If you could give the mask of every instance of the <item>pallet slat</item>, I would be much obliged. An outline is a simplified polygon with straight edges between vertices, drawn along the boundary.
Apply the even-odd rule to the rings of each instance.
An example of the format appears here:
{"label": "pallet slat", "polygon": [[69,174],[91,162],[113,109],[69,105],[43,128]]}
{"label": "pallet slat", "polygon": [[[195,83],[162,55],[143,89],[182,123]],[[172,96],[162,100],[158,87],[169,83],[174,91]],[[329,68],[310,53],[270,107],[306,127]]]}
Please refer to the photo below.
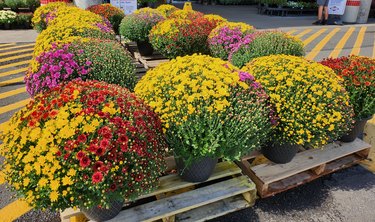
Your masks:
{"label": "pallet slat", "polygon": [[253,205],[250,204],[241,197],[241,195],[236,195],[238,196],[231,197],[211,204],[182,213],[176,216],[176,221],[181,222],[201,222],[212,219],[246,208]]}
{"label": "pallet slat", "polygon": [[350,143],[346,143],[338,144],[334,143],[326,145],[323,149],[313,149],[298,153],[294,159],[290,162],[286,164],[277,164],[271,163],[263,164],[253,167],[252,169],[257,176],[266,184],[270,184],[271,183],[302,172],[312,168],[317,167],[323,164],[334,160],[371,147],[370,145],[366,143],[359,139],[357,139]]}
{"label": "pallet slat", "polygon": [[[155,191],[149,194],[144,195],[138,198],[138,199],[147,198],[145,197],[155,196],[159,194],[168,192],[179,189],[185,188],[198,183],[194,183],[188,182],[181,180],[179,176],[176,174],[172,174],[160,178],[160,184],[159,188]],[[206,182],[230,176],[233,176],[241,173],[241,169],[237,167],[234,163],[228,161],[224,161],[217,164],[212,175],[211,176]]]}
{"label": "pallet slat", "polygon": [[152,202],[132,208],[127,210],[121,211],[117,217],[108,221],[112,222],[127,221],[132,222],[145,221],[153,221],[178,214],[186,211],[234,196],[250,191],[254,188],[254,184],[249,183],[249,179],[245,176],[241,176],[232,179],[217,183],[192,191]]}

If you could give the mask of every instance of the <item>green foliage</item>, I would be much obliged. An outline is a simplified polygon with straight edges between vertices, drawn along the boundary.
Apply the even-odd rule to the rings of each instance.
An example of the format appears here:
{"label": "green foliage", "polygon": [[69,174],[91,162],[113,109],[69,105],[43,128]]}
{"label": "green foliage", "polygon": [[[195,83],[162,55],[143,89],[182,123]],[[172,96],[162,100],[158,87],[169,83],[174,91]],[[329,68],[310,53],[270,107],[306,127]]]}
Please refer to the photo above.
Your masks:
{"label": "green foliage", "polygon": [[116,84],[127,88],[132,91],[133,91],[135,84],[135,66],[132,62],[131,55],[118,43],[114,41],[102,40],[90,40],[92,41],[81,43],[76,43],[79,45],[72,46],[77,50],[83,50],[82,54],[77,53],[78,60],[80,61],[80,64],[84,64],[87,59],[92,62],[91,67],[90,65],[91,70],[86,77],[88,79],[95,80],[104,81],[111,84]]}
{"label": "green foliage", "polygon": [[28,29],[32,28],[31,24],[31,20],[33,16],[32,14],[18,14],[16,18],[15,24],[17,28],[23,28]]}
{"label": "green foliage", "polygon": [[256,35],[255,39],[248,44],[242,45],[235,51],[231,55],[231,63],[238,67],[243,67],[247,63],[254,59],[254,58],[271,55],[281,54],[299,56],[304,56],[304,50],[302,41],[292,36],[282,32],[277,32],[271,31],[269,32],[263,32]]}
{"label": "green foliage", "polygon": [[[4,0],[5,5],[13,10],[17,10],[19,8],[29,8],[33,10],[39,6],[40,4],[39,0]],[[1,2],[0,4],[1,6]]]}
{"label": "green foliage", "polygon": [[124,18],[124,16],[120,14],[118,14],[111,16],[109,19],[109,20],[112,26],[115,33],[118,34],[119,34],[119,27],[123,18]]}

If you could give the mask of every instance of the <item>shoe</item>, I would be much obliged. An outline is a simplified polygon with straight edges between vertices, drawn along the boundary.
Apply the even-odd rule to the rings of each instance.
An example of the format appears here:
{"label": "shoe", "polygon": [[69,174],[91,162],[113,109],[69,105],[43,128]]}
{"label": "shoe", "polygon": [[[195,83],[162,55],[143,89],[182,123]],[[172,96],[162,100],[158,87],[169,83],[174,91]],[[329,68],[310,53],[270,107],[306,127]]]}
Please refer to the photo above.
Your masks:
{"label": "shoe", "polygon": [[327,25],[327,20],[323,19],[321,23],[321,25]]}
{"label": "shoe", "polygon": [[322,25],[322,21],[320,20],[318,20],[312,23],[314,25]]}

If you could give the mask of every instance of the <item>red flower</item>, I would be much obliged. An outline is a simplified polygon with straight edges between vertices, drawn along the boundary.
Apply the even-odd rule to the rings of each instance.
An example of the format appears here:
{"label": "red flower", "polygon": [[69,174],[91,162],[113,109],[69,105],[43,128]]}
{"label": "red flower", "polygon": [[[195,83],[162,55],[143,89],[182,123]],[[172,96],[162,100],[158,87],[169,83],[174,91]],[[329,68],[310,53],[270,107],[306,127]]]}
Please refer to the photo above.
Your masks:
{"label": "red flower", "polygon": [[78,136],[77,141],[81,143],[85,143],[87,140],[87,138],[85,134],[82,134]]}
{"label": "red flower", "polygon": [[88,166],[89,166],[90,162],[90,159],[86,156],[84,156],[80,161],[80,166],[84,168]]}
{"label": "red flower", "polygon": [[76,156],[78,160],[80,160],[84,157],[86,156],[84,152],[83,151],[79,151]]}
{"label": "red flower", "polygon": [[[52,110],[52,112],[51,110],[49,114],[50,118],[53,118],[57,116],[58,112],[58,110]],[[53,102],[53,101],[52,100],[52,102]]]}
{"label": "red flower", "polygon": [[100,172],[98,171],[94,173],[92,177],[92,181],[94,185],[95,184],[101,182],[103,179],[103,174]]}
{"label": "red flower", "polygon": [[110,144],[108,140],[104,139],[101,141],[100,142],[100,147],[105,148],[107,148],[109,145]]}
{"label": "red flower", "polygon": [[136,181],[139,182],[143,180],[144,176],[143,174],[138,174],[135,178]]}
{"label": "red flower", "polygon": [[101,170],[101,169],[104,165],[102,161],[98,161],[94,164],[93,169],[94,171],[98,171]]}
{"label": "red flower", "polygon": [[111,183],[110,188],[111,191],[115,191],[117,187],[116,184],[112,184]]}
{"label": "red flower", "polygon": [[96,155],[98,156],[102,156],[105,152],[105,148],[101,147],[98,147],[95,152]]}

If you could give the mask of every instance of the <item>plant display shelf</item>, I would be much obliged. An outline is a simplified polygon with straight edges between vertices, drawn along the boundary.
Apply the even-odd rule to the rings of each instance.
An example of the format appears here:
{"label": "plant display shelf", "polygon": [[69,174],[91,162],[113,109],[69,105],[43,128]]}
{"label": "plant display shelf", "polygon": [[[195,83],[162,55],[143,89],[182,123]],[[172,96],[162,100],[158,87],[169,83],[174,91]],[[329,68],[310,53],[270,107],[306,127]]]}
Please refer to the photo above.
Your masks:
{"label": "plant display shelf", "polygon": [[133,60],[134,65],[136,66],[136,70],[135,73],[137,81],[138,81],[142,78],[145,73],[146,73],[147,69],[145,69],[144,65],[137,61],[138,60]]}
{"label": "plant display shelf", "polygon": [[[193,183],[182,181],[177,174],[170,174],[160,178],[160,185],[157,190],[149,194],[140,197],[135,201],[126,203],[119,215],[112,219],[111,222],[121,222],[158,221],[169,222],[173,221],[190,222],[204,221],[236,211],[254,205],[256,198],[256,190],[255,185],[248,177],[241,174],[241,170],[235,163],[225,161],[217,164],[213,174],[207,181],[200,183]],[[75,221],[85,221],[83,214],[78,210],[68,209],[61,213],[61,218],[62,222]],[[174,163],[173,157],[166,160],[169,164],[169,170]]]}
{"label": "plant display shelf", "polygon": [[169,61],[170,60],[159,53],[158,52],[154,52],[154,54],[150,56],[141,56],[139,52],[138,51],[136,43],[132,42],[128,43],[127,42],[127,47],[136,60],[143,64],[146,69],[154,68],[155,67],[161,63]]}
{"label": "plant display shelf", "polygon": [[371,147],[371,145],[357,138],[356,140],[350,143],[336,142],[327,145],[321,149],[310,149],[297,153],[294,159],[290,162],[286,164],[276,164],[269,162],[254,166],[249,163],[256,155],[251,155],[243,159],[237,163],[245,174],[256,184],[258,192],[261,198],[269,197],[281,192],[288,190],[339,170],[345,168],[352,166],[367,158]]}

